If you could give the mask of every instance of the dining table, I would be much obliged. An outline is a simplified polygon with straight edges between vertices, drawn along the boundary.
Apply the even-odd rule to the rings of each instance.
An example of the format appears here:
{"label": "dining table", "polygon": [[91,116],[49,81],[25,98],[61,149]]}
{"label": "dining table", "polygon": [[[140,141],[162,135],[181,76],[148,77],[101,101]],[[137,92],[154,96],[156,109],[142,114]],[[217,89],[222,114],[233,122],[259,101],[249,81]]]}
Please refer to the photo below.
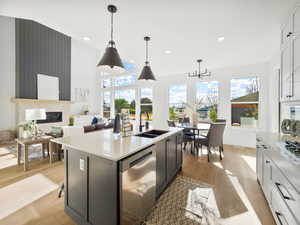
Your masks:
{"label": "dining table", "polygon": [[194,149],[196,149],[196,140],[197,136],[204,135],[206,135],[210,127],[212,122],[208,121],[200,121],[195,124],[191,123],[177,123],[175,127],[184,128],[185,131],[189,131],[192,132],[193,139],[194,139],[191,151],[194,152]]}

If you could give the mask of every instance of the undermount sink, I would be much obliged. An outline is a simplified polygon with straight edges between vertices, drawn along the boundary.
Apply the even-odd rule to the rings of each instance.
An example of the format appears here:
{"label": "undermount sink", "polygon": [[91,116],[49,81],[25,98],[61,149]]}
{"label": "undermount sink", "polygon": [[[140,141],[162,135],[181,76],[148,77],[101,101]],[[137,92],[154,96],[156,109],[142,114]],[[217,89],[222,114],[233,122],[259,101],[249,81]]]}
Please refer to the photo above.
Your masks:
{"label": "undermount sink", "polygon": [[136,136],[148,138],[155,138],[163,134],[168,133],[168,131],[160,130],[152,130],[148,131],[135,135]]}

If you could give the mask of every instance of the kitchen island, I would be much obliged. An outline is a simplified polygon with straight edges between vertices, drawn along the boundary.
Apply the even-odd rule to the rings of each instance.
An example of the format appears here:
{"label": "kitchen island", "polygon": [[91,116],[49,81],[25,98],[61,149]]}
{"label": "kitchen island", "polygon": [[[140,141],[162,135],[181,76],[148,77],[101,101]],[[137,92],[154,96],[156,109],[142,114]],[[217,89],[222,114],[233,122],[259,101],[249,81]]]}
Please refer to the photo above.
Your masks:
{"label": "kitchen island", "polygon": [[169,128],[162,132],[158,135],[151,138],[147,135],[123,137],[113,133],[112,130],[103,130],[78,136],[66,137],[53,140],[53,142],[63,145],[65,157],[65,211],[78,225],[119,225],[127,225],[139,224],[145,220],[145,216],[149,213],[155,203],[155,199],[157,199],[166,188],[181,169],[182,165],[182,128]]}

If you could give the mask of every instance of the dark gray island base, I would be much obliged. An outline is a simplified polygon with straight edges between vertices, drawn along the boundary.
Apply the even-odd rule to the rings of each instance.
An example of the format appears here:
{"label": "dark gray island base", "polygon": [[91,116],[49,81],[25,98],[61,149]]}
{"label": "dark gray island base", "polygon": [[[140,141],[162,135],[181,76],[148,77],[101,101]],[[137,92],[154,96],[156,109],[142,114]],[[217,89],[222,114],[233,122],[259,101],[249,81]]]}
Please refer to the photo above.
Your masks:
{"label": "dark gray island base", "polygon": [[[149,140],[146,146],[123,158],[114,160],[91,153],[91,151],[85,151],[72,148],[70,143],[65,145],[65,212],[79,225],[129,225],[140,224],[146,218],[137,218],[137,216],[142,216],[145,211],[149,212],[154,204],[155,199],[159,197],[175,177],[182,167],[182,130],[178,129],[171,132],[167,135]],[[153,204],[151,205],[151,199],[153,199]],[[62,143],[64,141],[57,141]]]}

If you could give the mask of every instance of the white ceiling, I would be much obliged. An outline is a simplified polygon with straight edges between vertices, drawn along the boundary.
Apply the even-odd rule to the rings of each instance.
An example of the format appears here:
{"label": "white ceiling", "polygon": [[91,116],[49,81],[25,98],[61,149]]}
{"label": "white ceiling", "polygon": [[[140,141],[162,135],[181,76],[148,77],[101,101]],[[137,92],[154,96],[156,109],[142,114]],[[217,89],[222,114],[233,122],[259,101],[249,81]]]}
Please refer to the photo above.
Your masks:
{"label": "white ceiling", "polygon": [[[196,58],[204,58],[204,63],[209,69],[240,65],[251,64],[268,60],[279,49],[279,29],[282,21],[296,0],[147,0],[117,0],[113,1],[105,0],[22,0],[0,0],[0,15],[2,15],[32,19],[81,40],[85,36],[91,37],[89,44],[103,51],[109,39],[110,18],[106,8],[109,3],[117,4],[118,12],[115,17],[115,38],[118,50],[123,60],[134,60],[138,65],[142,65],[144,61],[145,50],[143,37],[149,34],[152,38],[150,44],[150,59],[153,71],[157,75],[164,75],[191,71],[196,69]],[[221,44],[217,40],[221,35],[226,39]],[[164,50],[171,50],[172,54],[165,54]]]}

